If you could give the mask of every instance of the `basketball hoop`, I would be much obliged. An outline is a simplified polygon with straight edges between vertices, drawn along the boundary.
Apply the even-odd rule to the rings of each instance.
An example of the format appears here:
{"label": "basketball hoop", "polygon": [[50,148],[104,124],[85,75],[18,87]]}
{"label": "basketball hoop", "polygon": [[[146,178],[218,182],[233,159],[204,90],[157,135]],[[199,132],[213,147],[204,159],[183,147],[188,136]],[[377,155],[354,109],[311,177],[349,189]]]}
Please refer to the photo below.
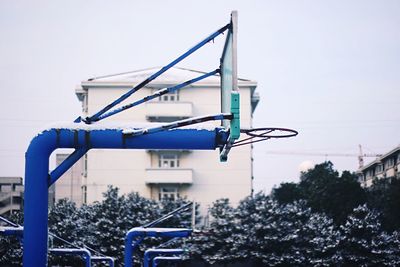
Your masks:
{"label": "basketball hoop", "polygon": [[242,129],[241,128],[240,133],[250,136],[241,140],[235,142],[232,146],[233,147],[255,143],[267,140],[273,138],[287,138],[296,136],[299,133],[295,130],[286,128],[264,127],[262,128],[256,128]]}

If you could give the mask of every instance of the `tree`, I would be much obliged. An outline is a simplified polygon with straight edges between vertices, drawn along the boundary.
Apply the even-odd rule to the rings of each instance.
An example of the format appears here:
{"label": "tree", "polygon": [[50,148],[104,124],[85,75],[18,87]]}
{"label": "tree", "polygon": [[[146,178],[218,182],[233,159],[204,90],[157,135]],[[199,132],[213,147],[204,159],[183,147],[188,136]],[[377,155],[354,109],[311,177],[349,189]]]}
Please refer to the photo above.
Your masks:
{"label": "tree", "polygon": [[324,213],[331,217],[337,225],[338,225],[345,221],[347,217],[352,211],[357,206],[365,203],[366,197],[364,190],[361,187],[357,180],[357,176],[345,170],[340,177],[337,171],[333,169],[333,164],[330,162],[325,162],[321,164],[317,164],[313,169],[301,174],[301,181],[299,185],[303,193],[302,193],[313,211]]}
{"label": "tree", "polygon": [[256,266],[332,266],[332,256],[338,243],[338,232],[332,220],[323,214],[312,213],[310,209],[305,201],[298,201],[285,205],[281,205],[274,200],[262,193],[257,193],[252,197],[248,197],[241,202],[236,212],[238,225],[242,226],[236,232],[235,238],[236,242],[232,251],[239,254],[239,260],[243,261],[251,259]]}
{"label": "tree", "polygon": [[382,223],[384,228],[388,231],[400,230],[400,180],[390,177],[391,178],[379,179],[375,179],[371,187],[367,188],[367,197],[369,206],[374,209],[378,212],[382,214]]}
{"label": "tree", "polygon": [[[79,247],[86,245],[105,255],[114,257],[117,265],[123,262],[124,242],[125,235],[131,228],[143,225],[160,217],[160,207],[157,202],[142,197],[137,193],[131,193],[127,195],[119,195],[119,189],[115,187],[109,186],[107,191],[103,193],[104,199],[100,202],[96,202],[90,205],[84,205],[78,209],[72,202],[65,200],[59,201],[52,210],[49,217],[50,227],[51,231]],[[82,260],[69,257],[63,257],[61,258],[56,258],[51,262],[54,264],[68,264],[74,266],[81,264]],[[149,246],[147,241],[140,249],[144,250]],[[58,246],[65,245],[56,240]],[[134,260],[139,262],[138,257]]]}
{"label": "tree", "polygon": [[280,204],[284,204],[283,205],[295,202],[295,201],[299,201],[300,199],[304,199],[304,197],[301,189],[297,183],[281,183],[279,187],[273,189],[271,194],[274,199]]}
{"label": "tree", "polygon": [[233,246],[235,241],[233,236],[238,226],[235,222],[235,215],[234,210],[231,206],[228,199],[219,199],[212,204],[214,205],[210,208],[210,212],[212,219],[210,226],[210,230],[194,237],[192,241],[191,251],[194,258],[201,259],[210,264],[218,263],[225,264],[230,262],[233,260],[232,255],[234,255]]}
{"label": "tree", "polygon": [[[172,217],[160,224],[161,227],[185,228],[191,228],[192,218],[192,205],[189,205],[187,209],[183,210],[182,209],[179,213],[175,213],[173,217]],[[161,216],[162,216],[171,212],[174,210],[187,204],[191,201],[183,198],[179,198],[175,200],[171,199],[165,199],[161,201]],[[196,221],[200,221],[200,216],[196,208]],[[197,209],[200,206],[196,205]]]}
{"label": "tree", "polygon": [[336,256],[335,257],[339,266],[398,266],[400,263],[399,244],[397,234],[388,234],[382,230],[378,212],[369,209],[365,204],[354,209],[352,213],[348,217],[345,223],[340,226],[341,237]]}
{"label": "tree", "polygon": [[[22,238],[17,237],[13,236],[5,236],[7,237],[0,236],[0,266],[21,266],[22,260]],[[8,220],[14,223],[21,225],[23,224],[23,212],[16,212],[8,216],[6,216]]]}
{"label": "tree", "polygon": [[[78,210],[74,202],[66,199],[61,199],[53,206],[49,213],[49,243],[50,247],[55,248],[69,248],[73,247],[60,239],[62,239],[68,242],[73,244],[77,244],[78,236],[79,238],[78,232],[79,226],[76,222],[78,218],[77,214]],[[72,256],[65,257],[49,254],[49,260],[50,264],[55,265],[70,266],[82,266],[83,262],[81,258]]]}

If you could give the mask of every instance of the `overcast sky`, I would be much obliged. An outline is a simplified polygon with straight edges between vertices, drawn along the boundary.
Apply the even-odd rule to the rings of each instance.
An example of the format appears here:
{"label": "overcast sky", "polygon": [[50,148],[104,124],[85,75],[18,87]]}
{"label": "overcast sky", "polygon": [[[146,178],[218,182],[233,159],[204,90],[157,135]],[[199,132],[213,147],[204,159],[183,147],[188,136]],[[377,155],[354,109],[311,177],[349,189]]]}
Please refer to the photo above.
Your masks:
{"label": "overcast sky", "polygon": [[[238,60],[239,76],[257,81],[261,100],[254,115],[254,127],[288,127],[300,131],[297,138],[268,141],[255,145],[255,190],[269,190],[282,182],[299,181],[299,165],[307,161],[319,163],[327,159],[332,161],[337,169],[355,171],[358,165],[357,157],[334,157],[328,155],[334,153],[358,154],[358,144],[363,146],[365,153],[384,153],[400,144],[400,1],[298,1],[160,1],[34,1],[2,0],[0,4],[0,124],[0,176],[24,176],[24,153],[32,136],[47,124],[57,121],[71,121],[80,114],[80,105],[74,93],[75,85],[91,77],[164,65],[206,36],[228,22],[231,9],[239,11]],[[219,45],[211,45],[178,65],[207,72],[218,66],[220,53]],[[329,154],[326,156],[290,155],[290,152]],[[269,151],[289,152],[279,155],[267,153]]]}

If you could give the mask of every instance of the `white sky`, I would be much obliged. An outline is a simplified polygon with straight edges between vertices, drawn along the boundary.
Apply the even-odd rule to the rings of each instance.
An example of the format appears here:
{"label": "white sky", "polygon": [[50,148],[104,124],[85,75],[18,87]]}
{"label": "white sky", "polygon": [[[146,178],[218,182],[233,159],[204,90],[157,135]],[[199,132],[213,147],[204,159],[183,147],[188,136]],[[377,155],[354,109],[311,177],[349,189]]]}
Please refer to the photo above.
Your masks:
{"label": "white sky", "polygon": [[[264,1],[140,1],[20,1],[2,0],[0,4],[0,126],[0,176],[24,176],[24,153],[32,136],[45,125],[55,121],[71,121],[80,115],[80,105],[74,94],[75,85],[90,77],[164,65],[212,32],[228,22],[231,9],[239,11],[239,77],[257,80],[261,100],[254,116],[254,127],[270,126],[294,128],[301,132],[297,138],[270,141],[255,145],[255,189],[268,191],[280,182],[298,181],[299,166],[303,161],[322,162],[327,157],[266,154],[269,150],[326,153],[358,153],[358,144],[362,144],[366,153],[384,153],[399,144],[400,118],[400,1],[298,1]],[[207,71],[217,68],[221,50],[217,44],[210,45],[178,66]],[[328,157],[339,170],[357,170],[357,157]]]}

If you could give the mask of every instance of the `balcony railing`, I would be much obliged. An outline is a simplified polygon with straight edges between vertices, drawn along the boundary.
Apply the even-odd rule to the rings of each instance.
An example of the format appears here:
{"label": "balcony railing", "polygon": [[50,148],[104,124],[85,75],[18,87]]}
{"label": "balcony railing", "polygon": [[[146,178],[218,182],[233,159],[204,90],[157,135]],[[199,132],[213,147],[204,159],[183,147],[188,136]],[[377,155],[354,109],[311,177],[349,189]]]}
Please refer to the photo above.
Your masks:
{"label": "balcony railing", "polygon": [[146,184],[193,184],[193,169],[175,168],[150,168],[146,170],[146,176],[145,180]]}
{"label": "balcony railing", "polygon": [[146,103],[146,116],[149,120],[154,119],[166,117],[181,118],[188,118],[193,116],[193,106],[191,102],[182,102],[178,101],[176,102],[160,101],[150,102]]}
{"label": "balcony railing", "polygon": [[4,215],[6,213],[14,211],[18,211],[21,210],[21,204],[11,204],[13,205],[8,205],[0,208],[0,215]]}

